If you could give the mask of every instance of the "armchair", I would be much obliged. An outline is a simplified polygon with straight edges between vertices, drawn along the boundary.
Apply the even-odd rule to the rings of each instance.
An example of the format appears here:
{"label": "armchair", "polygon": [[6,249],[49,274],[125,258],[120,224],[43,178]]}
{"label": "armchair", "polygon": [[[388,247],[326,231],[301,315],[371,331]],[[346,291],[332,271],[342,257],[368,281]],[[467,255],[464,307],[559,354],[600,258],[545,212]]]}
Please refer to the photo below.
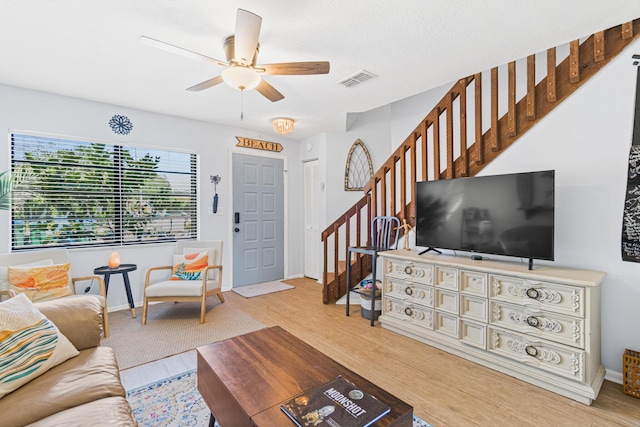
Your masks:
{"label": "armchair", "polygon": [[[208,264],[201,277],[194,280],[165,279],[153,282],[151,277],[160,271],[174,272],[174,264],[147,268],[145,279],[142,324],[146,325],[149,302],[160,301],[185,302],[201,302],[200,320],[201,324],[205,323],[206,305],[206,297],[216,295],[223,304],[224,298],[221,291],[222,275],[223,270],[221,265],[223,245],[223,241],[177,241],[173,257],[208,251]],[[189,273],[183,273],[183,277],[188,277]]]}
{"label": "armchair", "polygon": [[[68,251],[65,249],[48,249],[0,254],[0,294],[6,294],[10,295],[12,291],[9,284],[9,268],[18,268],[25,269],[37,267],[43,267],[66,264],[69,263]],[[102,309],[103,334],[105,338],[109,338],[109,332],[108,315],[106,297],[106,288],[102,277],[94,275],[79,277],[71,277],[69,274],[68,285],[71,295],[76,295],[76,283],[91,280],[96,280],[100,287],[100,295],[93,295],[99,299]]]}

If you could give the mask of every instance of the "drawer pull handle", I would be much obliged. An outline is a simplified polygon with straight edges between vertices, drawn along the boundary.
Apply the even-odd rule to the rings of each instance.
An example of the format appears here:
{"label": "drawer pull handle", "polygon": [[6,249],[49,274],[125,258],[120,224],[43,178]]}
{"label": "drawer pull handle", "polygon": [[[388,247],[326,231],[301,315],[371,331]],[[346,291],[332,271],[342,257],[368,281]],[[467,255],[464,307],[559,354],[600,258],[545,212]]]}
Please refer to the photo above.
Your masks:
{"label": "drawer pull handle", "polygon": [[531,345],[529,345],[525,347],[525,350],[528,355],[533,357],[537,357],[538,356],[538,352],[537,348]]}
{"label": "drawer pull handle", "polygon": [[404,312],[407,316],[411,316],[413,315],[413,311],[412,308],[408,307],[407,306],[404,310]]}
{"label": "drawer pull handle", "polygon": [[410,296],[414,295],[413,294],[413,289],[411,287],[407,287],[406,289],[405,287],[405,293]]}
{"label": "drawer pull handle", "polygon": [[526,318],[526,323],[530,326],[534,327],[538,327],[540,324],[540,322],[538,318],[534,316],[530,316]]}
{"label": "drawer pull handle", "polygon": [[404,270],[405,274],[410,275],[413,273],[413,270],[411,266],[406,266]]}
{"label": "drawer pull handle", "polygon": [[533,288],[530,288],[526,290],[526,294],[529,298],[534,299],[538,299],[540,295],[539,291],[537,289]]}

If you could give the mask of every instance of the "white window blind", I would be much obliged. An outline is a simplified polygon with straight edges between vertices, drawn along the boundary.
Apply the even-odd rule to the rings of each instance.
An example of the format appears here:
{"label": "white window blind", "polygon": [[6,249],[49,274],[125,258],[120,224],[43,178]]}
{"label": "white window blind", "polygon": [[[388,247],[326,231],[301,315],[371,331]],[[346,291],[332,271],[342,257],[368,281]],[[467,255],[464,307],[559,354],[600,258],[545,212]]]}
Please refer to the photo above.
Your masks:
{"label": "white window blind", "polygon": [[53,247],[105,246],[135,244],[195,238],[197,234],[197,159],[195,154],[180,152],[26,134],[11,134],[11,166],[13,181],[11,200],[12,230],[12,249],[17,250]]}

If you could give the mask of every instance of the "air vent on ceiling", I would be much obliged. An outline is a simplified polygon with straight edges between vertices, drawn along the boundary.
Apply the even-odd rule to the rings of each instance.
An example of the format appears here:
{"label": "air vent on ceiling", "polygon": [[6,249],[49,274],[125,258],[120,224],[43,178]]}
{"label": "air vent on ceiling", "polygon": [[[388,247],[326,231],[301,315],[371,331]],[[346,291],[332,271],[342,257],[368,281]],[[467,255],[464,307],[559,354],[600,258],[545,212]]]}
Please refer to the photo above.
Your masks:
{"label": "air vent on ceiling", "polygon": [[352,75],[345,78],[337,83],[346,87],[346,88],[350,88],[356,86],[365,82],[377,76],[369,71],[363,69]]}

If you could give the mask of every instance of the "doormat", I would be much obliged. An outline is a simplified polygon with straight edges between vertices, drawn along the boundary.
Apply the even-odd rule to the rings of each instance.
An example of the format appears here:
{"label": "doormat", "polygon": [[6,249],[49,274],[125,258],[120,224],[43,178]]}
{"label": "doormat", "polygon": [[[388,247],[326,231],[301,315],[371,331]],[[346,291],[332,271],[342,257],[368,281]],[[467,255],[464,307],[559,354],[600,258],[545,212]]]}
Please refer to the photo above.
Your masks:
{"label": "doormat", "polygon": [[271,281],[252,285],[242,286],[232,289],[232,291],[244,297],[249,298],[268,294],[272,293],[287,290],[295,287],[279,281]]}

